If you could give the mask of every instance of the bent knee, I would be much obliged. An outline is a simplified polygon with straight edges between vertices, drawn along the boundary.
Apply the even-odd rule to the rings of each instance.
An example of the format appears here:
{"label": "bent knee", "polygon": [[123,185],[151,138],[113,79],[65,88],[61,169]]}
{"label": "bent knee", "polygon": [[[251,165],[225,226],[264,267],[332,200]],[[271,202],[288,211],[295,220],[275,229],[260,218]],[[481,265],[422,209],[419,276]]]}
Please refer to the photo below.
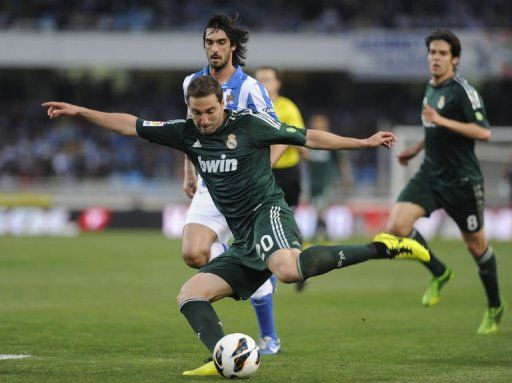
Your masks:
{"label": "bent knee", "polygon": [[188,248],[183,250],[182,257],[187,266],[194,268],[199,268],[205,265],[209,261],[210,253],[210,249],[202,248]]}
{"label": "bent knee", "polygon": [[193,292],[193,291],[186,287],[186,285],[183,285],[176,299],[176,301],[179,308],[184,302],[185,302],[189,300],[197,300],[199,299],[204,300],[207,298],[201,295],[203,294],[198,294],[197,292]]}
{"label": "bent knee", "polygon": [[288,267],[278,267],[274,272],[275,276],[277,277],[280,282],[288,284],[293,283],[299,282],[301,280],[297,270],[296,268]]}

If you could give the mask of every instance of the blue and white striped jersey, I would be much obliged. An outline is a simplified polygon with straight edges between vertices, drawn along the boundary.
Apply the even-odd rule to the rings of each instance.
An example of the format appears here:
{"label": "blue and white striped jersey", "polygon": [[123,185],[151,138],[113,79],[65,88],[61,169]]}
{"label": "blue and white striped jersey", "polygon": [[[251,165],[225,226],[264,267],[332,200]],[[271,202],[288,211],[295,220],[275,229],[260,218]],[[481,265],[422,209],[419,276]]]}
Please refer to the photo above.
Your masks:
{"label": "blue and white striped jersey", "polygon": [[[250,109],[254,111],[268,113],[274,120],[279,121],[267,91],[264,86],[252,77],[243,72],[242,68],[238,66],[235,72],[231,77],[228,82],[221,84],[224,94],[224,100],[227,110],[235,110]],[[201,70],[186,77],[184,81],[183,86],[185,101],[188,88],[191,81],[197,77],[210,74],[208,65]]]}

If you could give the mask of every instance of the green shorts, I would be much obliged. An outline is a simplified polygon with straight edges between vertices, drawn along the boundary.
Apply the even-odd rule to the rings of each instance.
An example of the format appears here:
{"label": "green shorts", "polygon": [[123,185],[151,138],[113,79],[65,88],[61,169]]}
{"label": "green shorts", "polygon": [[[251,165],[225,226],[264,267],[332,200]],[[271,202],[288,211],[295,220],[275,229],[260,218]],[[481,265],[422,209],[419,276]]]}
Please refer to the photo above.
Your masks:
{"label": "green shorts", "polygon": [[443,208],[446,212],[456,223],[462,232],[470,233],[479,231],[483,227],[484,193],[483,183],[475,183],[466,178],[459,179],[450,184],[446,183],[442,184],[438,181],[420,171],[412,178],[397,198],[397,202],[410,202],[421,206],[426,212],[426,216],[430,216],[433,211],[439,208]]}
{"label": "green shorts", "polygon": [[268,261],[275,251],[282,249],[296,248],[300,250],[302,246],[298,228],[291,210],[284,202],[279,201],[260,206],[252,215],[245,220],[241,230],[230,249],[201,268],[199,272],[212,273],[220,277],[228,283],[234,291],[233,298],[238,299],[247,299],[270,277],[271,273],[267,267]]}

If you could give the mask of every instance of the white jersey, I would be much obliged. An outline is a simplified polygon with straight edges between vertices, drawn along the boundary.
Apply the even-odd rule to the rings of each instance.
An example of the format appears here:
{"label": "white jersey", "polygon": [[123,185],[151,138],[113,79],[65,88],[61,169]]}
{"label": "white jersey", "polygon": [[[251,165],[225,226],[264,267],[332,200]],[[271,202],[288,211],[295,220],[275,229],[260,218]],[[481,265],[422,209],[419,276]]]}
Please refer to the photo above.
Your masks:
{"label": "white jersey", "polygon": [[[243,72],[239,65],[235,72],[227,82],[221,85],[223,90],[225,106],[229,110],[234,110],[251,109],[258,112],[264,112],[271,116],[274,120],[279,121],[275,113],[273,105],[267,92],[263,85],[252,77]],[[189,84],[195,78],[205,75],[209,75],[209,67],[207,66],[200,71],[192,74],[186,77],[183,84],[184,96],[186,103],[186,96]]]}

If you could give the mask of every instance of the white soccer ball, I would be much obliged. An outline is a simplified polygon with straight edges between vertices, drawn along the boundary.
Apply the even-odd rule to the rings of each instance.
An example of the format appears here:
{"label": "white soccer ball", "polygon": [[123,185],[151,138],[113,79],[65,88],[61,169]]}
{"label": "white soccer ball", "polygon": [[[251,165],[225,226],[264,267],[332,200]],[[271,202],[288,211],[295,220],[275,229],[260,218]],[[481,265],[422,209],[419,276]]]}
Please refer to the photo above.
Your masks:
{"label": "white soccer ball", "polygon": [[260,355],[259,348],[254,340],[250,336],[240,333],[232,333],[225,336],[217,342],[213,352],[213,361],[219,373],[226,378],[246,378],[255,373],[259,366],[260,362]]}

